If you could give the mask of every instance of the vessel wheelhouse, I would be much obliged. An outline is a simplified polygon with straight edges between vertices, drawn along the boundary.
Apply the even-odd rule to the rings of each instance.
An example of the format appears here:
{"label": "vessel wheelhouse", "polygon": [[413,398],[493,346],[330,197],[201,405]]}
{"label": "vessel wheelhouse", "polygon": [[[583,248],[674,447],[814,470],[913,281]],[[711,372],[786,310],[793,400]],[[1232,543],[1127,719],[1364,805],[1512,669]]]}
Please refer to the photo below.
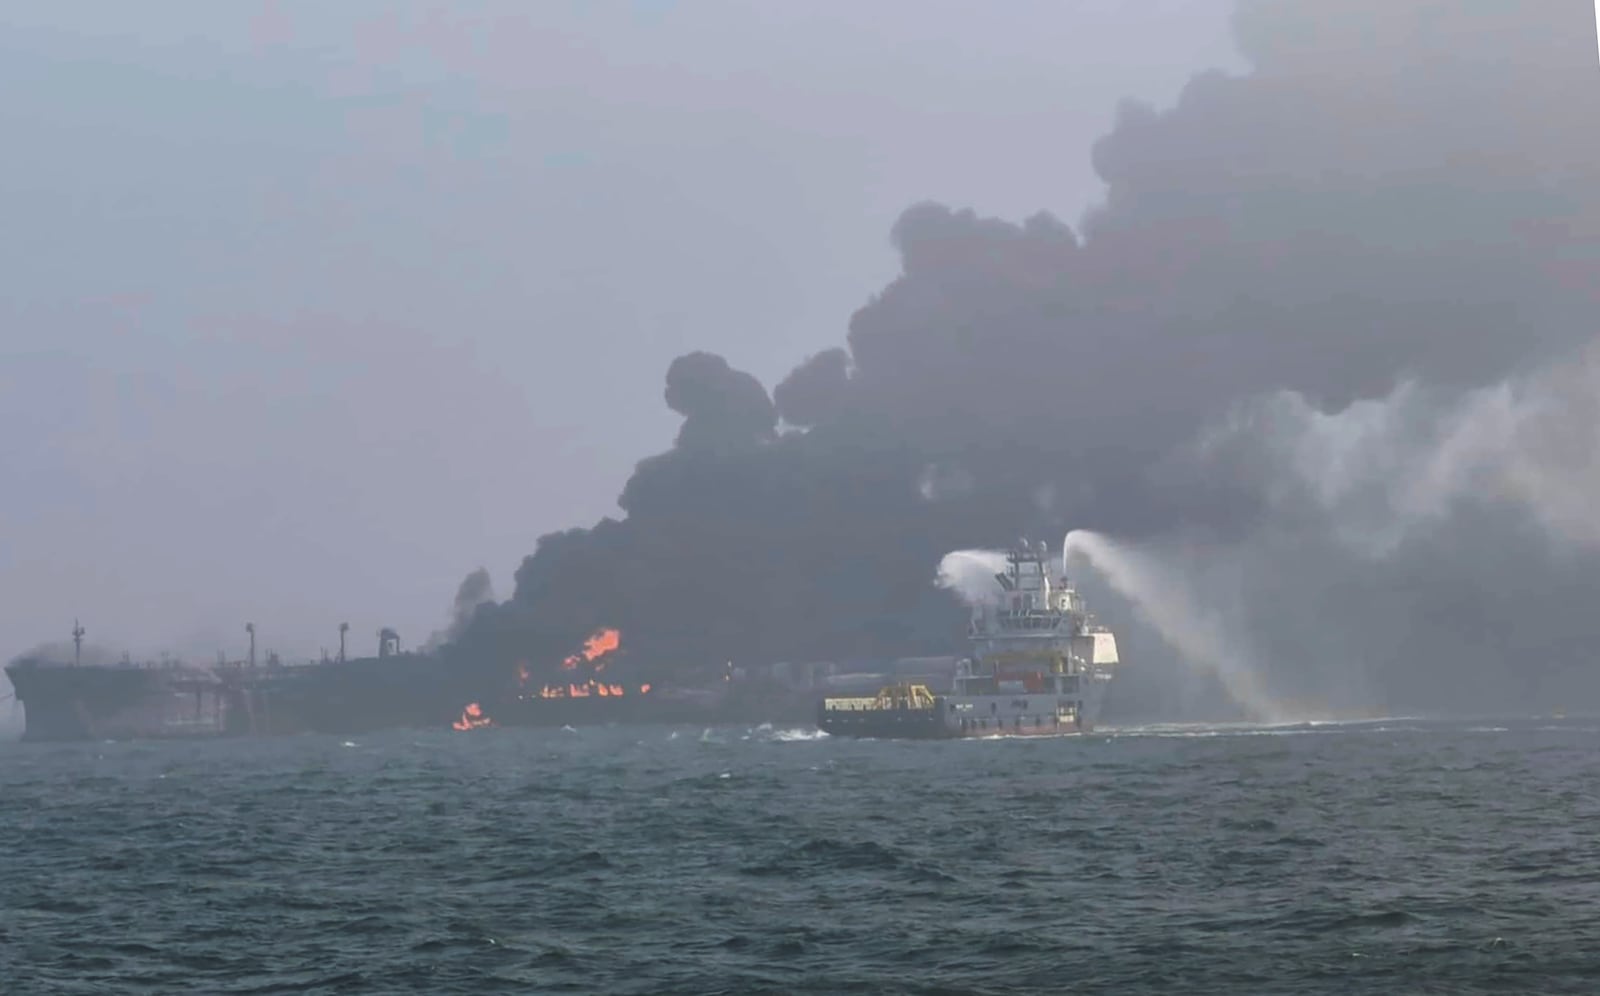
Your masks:
{"label": "vessel wheelhouse", "polygon": [[1024,540],[1006,555],[1006,570],[995,575],[996,588],[973,608],[968,633],[973,655],[958,664],[950,693],[936,696],[922,686],[888,686],[875,697],[826,697],[819,707],[819,726],[827,732],[846,735],[940,737],[1011,735],[1057,735],[1091,730],[1119,661],[1114,633],[1094,620],[1064,572],[1052,579],[1048,553],[1043,543],[1031,544]]}

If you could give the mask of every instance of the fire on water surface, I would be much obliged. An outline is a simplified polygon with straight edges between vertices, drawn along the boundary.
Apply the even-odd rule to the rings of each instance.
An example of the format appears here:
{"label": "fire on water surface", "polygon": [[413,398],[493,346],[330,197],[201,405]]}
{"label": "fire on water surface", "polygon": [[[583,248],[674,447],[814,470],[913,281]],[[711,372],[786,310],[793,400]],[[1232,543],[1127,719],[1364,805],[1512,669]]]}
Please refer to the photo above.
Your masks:
{"label": "fire on water surface", "polygon": [[460,718],[452,723],[452,728],[459,731],[466,731],[494,725],[492,719],[485,714],[478,702],[472,702],[465,707]]}

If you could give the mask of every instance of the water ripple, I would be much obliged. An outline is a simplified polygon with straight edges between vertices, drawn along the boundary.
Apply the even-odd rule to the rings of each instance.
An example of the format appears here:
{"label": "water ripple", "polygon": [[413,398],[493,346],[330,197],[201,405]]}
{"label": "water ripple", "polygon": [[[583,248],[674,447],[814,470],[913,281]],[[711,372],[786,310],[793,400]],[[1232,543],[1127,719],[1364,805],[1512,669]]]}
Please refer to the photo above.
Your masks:
{"label": "water ripple", "polygon": [[511,731],[193,744],[6,745],[0,752],[0,976],[6,993],[597,993],[1191,993],[1592,992],[1600,990],[1600,841],[1589,828],[1600,811],[1600,727],[1588,722],[1481,720],[1454,724],[1415,719],[1265,728],[1154,727],[1072,739],[945,743],[859,742],[788,729]]}

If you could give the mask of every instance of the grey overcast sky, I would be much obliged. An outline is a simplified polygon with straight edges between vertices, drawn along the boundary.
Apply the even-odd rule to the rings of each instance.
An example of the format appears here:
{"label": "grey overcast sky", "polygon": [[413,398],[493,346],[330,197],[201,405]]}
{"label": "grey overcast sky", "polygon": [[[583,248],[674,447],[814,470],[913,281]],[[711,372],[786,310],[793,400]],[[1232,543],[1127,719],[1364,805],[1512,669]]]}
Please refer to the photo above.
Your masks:
{"label": "grey overcast sky", "polygon": [[637,459],[669,446],[679,421],[662,403],[663,372],[674,355],[708,348],[772,385],[807,354],[842,342],[850,314],[897,271],[887,232],[902,209],[924,198],[1017,220],[1044,208],[1071,222],[1101,193],[1088,152],[1124,97],[1168,106],[1191,75],[1208,67],[1238,68],[1223,0],[681,3],[154,0],[143,3],[0,3],[0,211],[0,495],[0,658],[66,635],[75,614],[97,642],[139,653],[241,651],[243,621],[255,620],[267,645],[298,656],[336,643],[335,624],[347,618],[364,653],[378,625],[395,624],[412,644],[443,623],[457,583],[472,567],[487,566],[502,598],[538,535],[616,513],[614,499]]}

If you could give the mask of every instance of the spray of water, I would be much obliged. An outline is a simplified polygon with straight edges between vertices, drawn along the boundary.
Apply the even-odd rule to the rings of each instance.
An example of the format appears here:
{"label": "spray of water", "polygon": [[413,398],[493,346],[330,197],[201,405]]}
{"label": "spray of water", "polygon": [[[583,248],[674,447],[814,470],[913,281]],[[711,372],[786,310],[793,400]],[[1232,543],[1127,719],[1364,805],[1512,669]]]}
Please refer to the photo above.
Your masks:
{"label": "spray of water", "polygon": [[944,555],[939,565],[936,583],[941,587],[952,591],[968,606],[980,604],[996,589],[995,574],[1005,570],[1007,565],[1005,553],[991,550],[958,550]]}
{"label": "spray of water", "polygon": [[1073,530],[1063,540],[1063,561],[1079,556],[1090,563],[1190,665],[1215,676],[1239,706],[1252,713],[1255,721],[1283,722],[1285,712],[1263,689],[1247,658],[1240,635],[1198,605],[1179,573],[1158,560],[1089,530]]}

